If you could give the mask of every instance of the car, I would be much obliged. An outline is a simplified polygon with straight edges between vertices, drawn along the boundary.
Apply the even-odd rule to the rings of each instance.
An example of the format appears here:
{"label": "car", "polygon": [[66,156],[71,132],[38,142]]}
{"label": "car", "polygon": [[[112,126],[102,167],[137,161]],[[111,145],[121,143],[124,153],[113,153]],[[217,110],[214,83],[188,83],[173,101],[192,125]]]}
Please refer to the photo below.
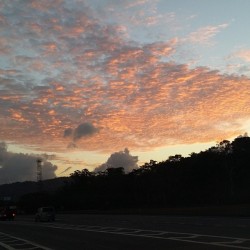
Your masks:
{"label": "car", "polygon": [[55,221],[55,211],[54,207],[40,207],[37,209],[37,213],[35,215],[35,220],[36,222],[43,221],[47,221],[47,222],[51,221]]}
{"label": "car", "polygon": [[14,220],[16,215],[16,213],[15,209],[12,209],[8,207],[6,208],[2,208],[0,211],[0,220]]}

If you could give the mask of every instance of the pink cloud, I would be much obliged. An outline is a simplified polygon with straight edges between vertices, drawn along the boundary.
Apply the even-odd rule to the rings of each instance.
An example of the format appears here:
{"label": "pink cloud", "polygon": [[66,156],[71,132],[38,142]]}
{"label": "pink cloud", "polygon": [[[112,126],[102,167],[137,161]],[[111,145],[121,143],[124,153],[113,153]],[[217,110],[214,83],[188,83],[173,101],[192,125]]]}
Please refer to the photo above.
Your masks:
{"label": "pink cloud", "polygon": [[137,6],[144,5],[150,1],[148,0],[135,0],[137,1],[130,2],[130,1],[126,4],[126,8],[133,8]]}
{"label": "pink cloud", "polygon": [[40,1],[32,0],[29,3],[31,7],[37,10],[42,11],[46,11],[53,7],[59,7],[63,2],[63,0],[54,0],[53,3],[51,1],[47,0]]}
{"label": "pink cloud", "polygon": [[194,32],[190,33],[188,37],[184,40],[193,43],[208,45],[213,44],[212,40],[215,36],[217,34],[223,29],[227,28],[228,26],[228,24],[220,24],[222,25],[215,26],[211,26],[203,27]]}
{"label": "pink cloud", "polygon": [[[5,52],[8,48],[10,62],[16,60],[15,64],[10,64],[8,70],[0,69],[0,73],[4,76],[0,110],[1,124],[0,137],[5,140],[36,147],[42,150],[64,151],[70,142],[68,138],[63,138],[63,132],[68,128],[75,128],[81,124],[90,123],[100,130],[89,137],[80,138],[77,144],[78,148],[86,150],[109,151],[120,150],[125,145],[131,149],[147,149],[175,143],[186,143],[203,142],[239,134],[240,121],[249,118],[250,97],[249,92],[250,79],[243,77],[224,75],[206,68],[191,69],[185,64],[181,65],[169,61],[179,41],[175,39],[163,42],[156,42],[149,44],[139,44],[124,38],[127,31],[124,26],[104,24],[85,9],[80,9],[75,12],[65,8],[62,1],[56,1],[56,8],[48,1],[37,2],[31,1],[32,8],[28,10],[28,20],[20,18],[21,25],[18,31],[15,27],[7,34],[5,39],[0,40]],[[186,41],[197,43],[209,43],[214,36],[228,25],[223,25],[205,27],[190,35]],[[29,57],[20,56],[16,57],[16,48],[28,51]],[[32,16],[34,11],[42,11],[38,19],[36,15]],[[24,0],[21,5],[23,11],[27,7]],[[146,1],[138,1],[139,6]],[[226,130],[224,124],[229,124]]]}
{"label": "pink cloud", "polygon": [[[78,142],[78,146],[91,150],[102,150],[103,144],[100,148],[99,140],[103,141],[107,150],[112,150],[115,144],[117,149],[125,144],[132,148],[142,147],[146,148],[164,145],[166,141],[170,142],[188,143],[197,142],[197,135],[199,135],[199,142],[210,140],[216,136],[220,137],[239,132],[236,128],[237,120],[249,116],[249,101],[248,91],[249,79],[231,76],[224,76],[215,71],[210,71],[205,68],[198,68],[190,71],[188,67],[160,62],[153,69],[149,59],[136,66],[144,68],[140,75],[127,73],[125,78],[122,73],[117,75],[116,80],[105,86],[102,82],[94,82],[90,85],[86,84],[80,85],[68,85],[63,82],[51,83],[52,88],[36,91],[37,98],[33,100],[31,105],[22,106],[20,99],[19,108],[14,108],[10,119],[15,120],[21,134],[20,140],[26,139],[27,144],[32,138],[32,134],[26,130],[27,124],[39,135],[38,141],[42,141],[42,145],[50,148],[49,144],[59,148],[67,143],[60,144],[62,133],[68,127],[75,127],[80,121],[88,119],[95,122],[100,129],[99,133]],[[221,121],[232,125],[227,130],[219,128]],[[46,142],[48,135],[51,143]],[[10,133],[8,139],[13,139]],[[12,128],[15,129],[15,125],[11,124]],[[119,66],[115,66],[118,71]]]}
{"label": "pink cloud", "polygon": [[250,62],[250,50],[241,50],[237,52],[234,54],[234,56],[239,58],[247,62]]}

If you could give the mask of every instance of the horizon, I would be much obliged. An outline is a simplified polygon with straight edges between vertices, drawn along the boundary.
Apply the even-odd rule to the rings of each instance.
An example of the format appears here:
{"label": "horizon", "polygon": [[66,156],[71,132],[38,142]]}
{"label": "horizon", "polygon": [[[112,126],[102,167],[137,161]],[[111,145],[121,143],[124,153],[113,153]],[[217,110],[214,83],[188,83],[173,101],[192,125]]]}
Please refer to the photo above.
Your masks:
{"label": "horizon", "polygon": [[[75,169],[67,175],[62,176],[58,175],[49,178],[43,179],[43,174],[42,176],[44,166],[42,161],[42,168],[40,174],[42,179],[39,181],[47,181],[59,178],[69,177],[77,171],[81,171],[87,169],[89,172],[97,174],[106,170],[109,168],[115,168],[120,167],[124,169],[124,174],[128,174],[134,170],[138,169],[142,167],[146,164],[151,162],[151,160],[155,162],[157,164],[168,161],[169,157],[173,156],[180,155],[183,159],[185,158],[192,157],[192,153],[199,154],[208,151],[212,148],[214,147],[218,147],[220,143],[220,142],[227,141],[231,143],[238,138],[240,138],[249,137],[247,133],[242,134],[244,135],[240,135],[236,137],[232,140],[223,140],[219,142],[216,143],[216,145],[212,145],[208,148],[201,149],[200,151],[195,152],[193,151],[188,154],[184,155],[183,154],[179,154],[175,150],[174,154],[171,155],[167,158],[160,161],[155,161],[154,159],[150,159],[150,160],[139,165],[134,166],[134,168],[127,169],[118,164],[119,165],[111,165],[113,164],[108,165],[103,168],[102,165],[95,169],[90,170],[90,169],[85,168],[79,169]],[[36,172],[36,176],[33,176],[33,179],[27,180],[17,181],[13,181],[1,183],[1,180],[0,182],[0,186],[3,185],[16,184],[14,183],[32,182],[36,183],[38,182],[37,178],[35,181],[35,177],[36,179],[38,174],[37,164],[36,167],[33,163],[33,171],[35,170]],[[109,159],[120,154],[121,154],[126,157],[126,152],[120,151],[121,152],[116,152],[111,155]],[[33,156],[33,160],[37,162],[37,158]],[[66,169],[67,173],[71,169]],[[47,160],[45,160],[46,165],[47,164]]]}
{"label": "horizon", "polygon": [[[240,135],[236,137],[232,140],[223,140],[212,146],[206,149],[202,150],[198,152],[193,152],[187,155],[178,154],[178,152],[176,152],[176,154],[171,155],[166,159],[161,160],[163,161],[154,161],[156,160],[152,159],[149,161],[142,164],[144,165],[139,165],[129,171],[124,171],[124,175],[128,174],[133,173],[133,170],[138,170],[141,168],[145,167],[145,164],[151,164],[151,161],[155,164],[161,166],[161,163],[171,163],[173,160],[170,158],[177,156],[180,161],[187,158],[191,158],[196,159],[196,155],[201,155],[202,157],[203,153],[209,152],[216,153],[222,153],[221,149],[226,150],[230,148],[225,149],[225,142],[228,143],[228,142],[232,145],[237,139],[241,139],[250,138],[248,134],[244,133],[243,135]],[[91,173],[98,176],[100,174],[104,173],[104,171],[109,169],[110,168],[117,168],[117,166],[114,166],[110,165],[112,166],[107,166],[107,168],[102,168],[91,170],[84,168],[80,169],[76,169],[68,175],[64,176],[55,176],[50,178],[37,180],[28,180],[5,183],[0,182],[0,186],[5,185],[22,183],[26,182],[30,182],[39,184],[39,182],[48,181],[54,180],[58,178],[69,178],[77,172],[79,172],[87,170]],[[127,170],[124,167],[118,166],[119,168],[123,168],[123,170]],[[224,155],[228,156],[227,150]],[[42,166],[41,173],[43,172],[43,167]],[[219,150],[215,150],[216,147]],[[117,152],[115,153],[119,153],[121,152]],[[241,146],[239,147],[242,147],[242,143]],[[181,156],[181,158],[178,157]],[[237,150],[236,153],[237,155]]]}
{"label": "horizon", "polygon": [[123,165],[126,171],[152,160],[160,162],[175,154],[186,156],[193,152],[205,150],[223,140],[230,140],[245,133],[250,133],[250,35],[244,27],[250,20],[249,12],[250,1],[246,0],[197,1],[133,0],[120,1],[110,0],[59,0],[19,1],[3,2],[0,9],[1,36],[0,41],[0,69],[1,75],[0,88],[0,183],[12,179],[18,181],[36,179],[36,170],[34,160],[41,156],[44,163],[44,178],[50,178],[67,176],[77,170],[86,168],[90,171]]}

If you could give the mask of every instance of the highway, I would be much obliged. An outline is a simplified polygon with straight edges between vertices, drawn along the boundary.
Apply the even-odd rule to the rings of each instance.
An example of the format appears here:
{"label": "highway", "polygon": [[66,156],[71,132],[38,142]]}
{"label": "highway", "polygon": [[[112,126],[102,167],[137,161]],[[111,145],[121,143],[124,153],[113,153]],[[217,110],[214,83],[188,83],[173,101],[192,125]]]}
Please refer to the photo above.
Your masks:
{"label": "highway", "polygon": [[25,250],[29,249],[42,250],[137,250],[164,250],[168,249],[172,250],[185,249],[195,250],[240,249],[250,249],[250,218],[208,217],[189,217],[130,215],[105,215],[83,214],[79,215],[59,214],[54,223],[46,222],[35,222],[33,216],[17,216],[16,220],[12,221],[0,221],[0,250],[6,249],[11,250]]}

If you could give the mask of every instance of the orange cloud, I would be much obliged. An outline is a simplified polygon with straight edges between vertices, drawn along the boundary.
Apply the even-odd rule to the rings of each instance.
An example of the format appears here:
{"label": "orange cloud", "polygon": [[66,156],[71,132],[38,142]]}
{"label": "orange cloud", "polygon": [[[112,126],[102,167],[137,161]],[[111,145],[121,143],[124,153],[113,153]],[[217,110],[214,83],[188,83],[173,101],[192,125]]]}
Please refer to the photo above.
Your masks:
{"label": "orange cloud", "polygon": [[32,0],[29,3],[31,6],[33,8],[40,11],[46,11],[50,9],[52,7],[56,8],[56,7],[60,6],[60,4],[64,1],[62,0],[54,0],[53,3],[51,1],[47,0],[40,1]]}
{"label": "orange cloud", "polygon": [[54,43],[48,43],[44,45],[44,47],[45,53],[53,53],[57,51],[57,45]]}
{"label": "orange cloud", "polygon": [[[64,7],[64,1],[46,1],[37,1],[19,1],[23,11],[27,7],[30,14],[26,20],[19,16],[21,24],[18,30],[14,27],[5,39],[0,38],[0,44],[8,57],[9,65],[0,69],[2,80],[0,102],[1,139],[38,148],[44,151],[65,151],[71,140],[62,136],[67,128],[76,128],[81,124],[91,123],[99,131],[88,137],[80,137],[77,144],[79,150],[114,151],[127,147],[133,150],[141,150],[179,143],[195,143],[227,138],[239,134],[244,121],[250,118],[250,91],[250,81],[248,77],[228,75],[202,67],[191,69],[185,64],[181,65],[171,60],[180,42],[178,39],[140,44],[123,37],[122,33],[128,32],[125,26],[103,24],[87,7],[74,11]],[[185,42],[209,44],[215,35],[228,25],[224,24],[217,26],[209,26],[196,31],[186,38]],[[154,11],[152,8],[147,16],[144,11],[140,14],[152,24],[158,20],[150,18]],[[249,56],[247,51],[237,54],[247,61]],[[146,1],[136,1],[130,8],[143,5]],[[27,52],[27,56],[17,56],[16,50]],[[174,12],[170,14],[171,20],[175,18]],[[40,12],[39,18],[34,13]]]}

